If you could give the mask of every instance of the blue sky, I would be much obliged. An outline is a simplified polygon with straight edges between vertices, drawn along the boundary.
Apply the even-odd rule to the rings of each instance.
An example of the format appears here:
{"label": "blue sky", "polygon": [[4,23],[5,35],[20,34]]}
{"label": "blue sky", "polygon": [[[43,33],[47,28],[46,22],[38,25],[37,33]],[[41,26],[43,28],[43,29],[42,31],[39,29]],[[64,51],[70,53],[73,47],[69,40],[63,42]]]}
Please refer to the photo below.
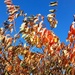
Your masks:
{"label": "blue sky", "polygon": [[[71,24],[73,20],[73,16],[75,13],[75,0],[58,0],[58,7],[54,7],[57,9],[56,16],[56,17],[58,21],[58,25],[56,29],[53,29],[54,33],[59,37],[61,42],[65,42],[66,44],[66,40],[69,29]],[[50,25],[47,20],[47,14],[49,14],[49,9],[51,9],[51,7],[49,7],[49,3],[52,1],[57,1],[55,0],[12,0],[13,2],[13,4],[18,5],[19,5],[21,9],[25,11],[26,14],[27,12],[28,16],[34,14],[35,15],[39,13],[43,15],[44,17],[45,15],[45,21],[44,22],[48,30],[49,29],[50,31]],[[1,27],[3,22],[5,21],[3,20],[6,20],[8,15],[6,13],[6,7],[3,1],[5,0],[0,0],[0,27]],[[16,25],[18,31],[19,29],[19,28],[22,22],[22,17],[19,18],[15,21],[17,21]]]}

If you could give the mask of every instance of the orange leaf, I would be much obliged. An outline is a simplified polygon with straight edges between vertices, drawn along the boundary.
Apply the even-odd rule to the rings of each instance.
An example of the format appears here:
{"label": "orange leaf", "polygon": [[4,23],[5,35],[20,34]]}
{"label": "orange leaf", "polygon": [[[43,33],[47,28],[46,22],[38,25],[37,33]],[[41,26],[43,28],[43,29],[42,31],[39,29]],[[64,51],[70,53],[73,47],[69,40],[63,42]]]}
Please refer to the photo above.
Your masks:
{"label": "orange leaf", "polygon": [[13,68],[10,64],[7,68],[7,71],[12,71]]}

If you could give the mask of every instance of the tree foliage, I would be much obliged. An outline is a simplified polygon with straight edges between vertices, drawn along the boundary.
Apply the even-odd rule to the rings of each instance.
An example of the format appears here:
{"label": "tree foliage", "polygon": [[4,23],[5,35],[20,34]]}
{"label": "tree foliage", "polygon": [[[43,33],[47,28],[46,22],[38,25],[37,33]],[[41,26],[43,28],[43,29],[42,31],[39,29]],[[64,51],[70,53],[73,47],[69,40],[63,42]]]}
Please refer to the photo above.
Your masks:
{"label": "tree foliage", "polygon": [[[75,26],[75,21],[73,21],[71,27],[70,25],[70,29],[68,33],[67,41],[69,41],[69,44],[67,45],[66,46],[64,42],[61,43],[59,37],[55,35],[53,31],[52,30],[48,30],[44,25],[44,16],[43,16],[40,14],[29,16],[21,10],[19,6],[14,5],[11,0],[6,0],[4,1],[5,3],[7,8],[8,16],[8,20],[4,21],[3,25],[4,26],[0,28],[0,75],[75,75],[75,31],[74,24]],[[20,27],[20,29],[18,33],[13,35],[15,36],[14,37],[7,33],[10,31],[11,33],[16,30],[15,25],[15,19],[16,19],[21,16],[23,16],[24,17],[23,22]],[[57,20],[52,18],[54,18],[54,15],[52,14],[48,14],[48,22],[49,20],[50,24],[55,25],[57,24]],[[20,37],[21,39],[21,37],[26,41],[24,45],[21,43],[17,45],[15,44]],[[38,52],[33,52],[30,50],[34,47],[41,49],[42,49],[42,53]],[[21,55],[23,56],[23,60],[22,57],[20,60],[19,55]]]}

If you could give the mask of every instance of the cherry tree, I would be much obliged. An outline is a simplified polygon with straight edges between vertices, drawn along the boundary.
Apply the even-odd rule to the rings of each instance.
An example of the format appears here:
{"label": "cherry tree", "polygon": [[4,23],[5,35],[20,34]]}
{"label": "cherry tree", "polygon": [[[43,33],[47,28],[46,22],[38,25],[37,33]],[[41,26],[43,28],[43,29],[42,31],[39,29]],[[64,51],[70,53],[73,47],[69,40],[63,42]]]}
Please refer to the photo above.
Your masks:
{"label": "cherry tree", "polygon": [[[48,30],[44,25],[44,16],[40,15],[42,14],[37,14],[34,16],[27,16],[27,14],[22,11],[19,6],[14,5],[11,0],[5,0],[4,3],[6,4],[8,15],[8,19],[3,23],[3,27],[0,28],[0,75],[75,75],[75,26],[75,15],[74,18],[74,22],[73,20],[71,27],[70,25],[70,29],[68,33],[68,37],[67,37],[66,41],[69,41],[69,43],[67,46],[64,42],[60,42],[60,38],[51,30]],[[51,10],[50,9],[51,13],[50,15],[49,13],[47,17],[49,22],[53,29],[54,28],[56,27],[58,22],[55,16],[57,16],[54,14],[55,10]],[[7,33],[9,32],[13,33],[11,32],[15,31],[16,28],[15,19],[19,19],[17,18],[21,16],[24,17],[23,22],[20,27],[20,30],[13,36],[10,34]],[[17,40],[21,38],[22,37],[25,41],[25,43],[24,44],[20,43],[17,44],[19,45],[14,44],[18,41]],[[38,52],[36,51],[34,52],[30,49],[34,48],[34,47],[39,49],[43,51],[42,52]],[[57,2],[53,2],[55,3],[51,3],[51,6],[57,5]],[[23,56],[20,60],[19,55],[21,55]]]}

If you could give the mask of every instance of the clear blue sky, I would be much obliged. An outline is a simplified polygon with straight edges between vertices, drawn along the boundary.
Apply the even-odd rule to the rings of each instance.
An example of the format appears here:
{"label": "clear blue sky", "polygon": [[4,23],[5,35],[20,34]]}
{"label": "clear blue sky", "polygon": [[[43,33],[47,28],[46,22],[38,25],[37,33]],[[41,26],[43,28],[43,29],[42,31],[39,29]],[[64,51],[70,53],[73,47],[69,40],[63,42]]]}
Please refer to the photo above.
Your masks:
{"label": "clear blue sky", "polygon": [[[73,20],[73,16],[75,13],[75,0],[58,0],[58,5],[56,15],[58,21],[58,25],[56,29],[53,29],[53,30],[58,37],[59,37],[61,42],[66,42],[66,38],[67,38],[68,31]],[[46,21],[47,17],[46,18],[47,15],[48,13],[49,15],[49,11],[48,10],[52,8],[50,7],[49,6],[50,1],[57,1],[55,0],[12,0],[15,5],[19,5],[21,9],[25,11],[27,13],[29,14],[27,15],[32,15],[32,14],[36,15],[36,14],[40,13],[45,16],[45,19],[46,17],[45,21],[44,22],[47,28],[50,30],[50,26],[47,20]],[[8,15],[6,13],[6,7],[4,3],[4,0],[0,0],[0,27],[1,27],[4,20],[6,20]],[[16,26],[19,31],[20,24],[22,23],[22,18],[18,18],[20,19],[16,20],[17,22]]]}

